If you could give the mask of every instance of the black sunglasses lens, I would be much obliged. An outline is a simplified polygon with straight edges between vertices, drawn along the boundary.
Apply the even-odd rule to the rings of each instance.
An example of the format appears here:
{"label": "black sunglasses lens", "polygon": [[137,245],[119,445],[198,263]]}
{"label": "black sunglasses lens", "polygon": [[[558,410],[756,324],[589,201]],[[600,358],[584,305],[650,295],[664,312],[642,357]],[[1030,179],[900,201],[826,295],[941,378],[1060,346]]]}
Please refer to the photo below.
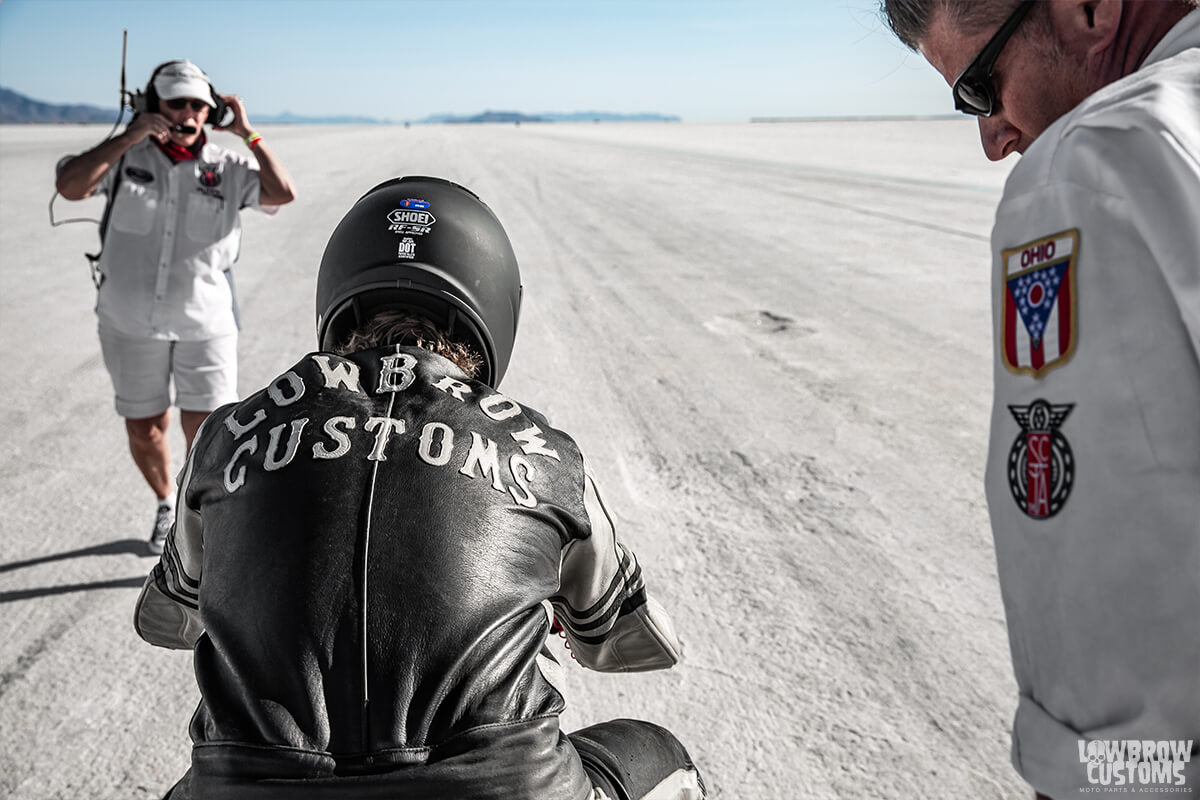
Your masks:
{"label": "black sunglasses lens", "polygon": [[954,85],[954,94],[956,110],[979,116],[991,116],[993,105],[992,94],[989,87],[982,82],[966,79],[962,79]]}
{"label": "black sunglasses lens", "polygon": [[190,105],[192,111],[197,113],[207,106],[203,101],[182,99],[173,99],[165,101],[167,107],[172,110],[181,110]]}

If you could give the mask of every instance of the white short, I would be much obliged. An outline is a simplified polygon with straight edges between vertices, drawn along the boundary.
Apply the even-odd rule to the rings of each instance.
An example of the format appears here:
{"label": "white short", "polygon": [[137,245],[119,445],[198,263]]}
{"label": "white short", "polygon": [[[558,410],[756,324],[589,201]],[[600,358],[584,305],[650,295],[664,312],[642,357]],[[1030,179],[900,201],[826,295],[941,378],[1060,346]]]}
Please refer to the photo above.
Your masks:
{"label": "white short", "polygon": [[[201,341],[172,341],[131,336],[100,325],[99,334],[104,363],[110,375],[115,393],[115,407],[118,414],[129,419],[140,419],[158,416],[174,405],[183,410],[206,412],[237,399],[237,333]],[[171,391],[172,376],[174,380],[175,397],[172,404]]]}

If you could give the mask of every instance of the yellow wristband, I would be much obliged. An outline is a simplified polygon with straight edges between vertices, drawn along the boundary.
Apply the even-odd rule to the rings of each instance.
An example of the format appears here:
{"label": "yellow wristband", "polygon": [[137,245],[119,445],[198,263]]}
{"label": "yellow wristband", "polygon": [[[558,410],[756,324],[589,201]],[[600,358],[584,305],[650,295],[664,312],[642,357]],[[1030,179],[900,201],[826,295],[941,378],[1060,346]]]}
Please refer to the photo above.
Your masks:
{"label": "yellow wristband", "polygon": [[257,133],[258,132],[251,131],[244,139],[245,144],[252,149],[262,141],[262,136]]}

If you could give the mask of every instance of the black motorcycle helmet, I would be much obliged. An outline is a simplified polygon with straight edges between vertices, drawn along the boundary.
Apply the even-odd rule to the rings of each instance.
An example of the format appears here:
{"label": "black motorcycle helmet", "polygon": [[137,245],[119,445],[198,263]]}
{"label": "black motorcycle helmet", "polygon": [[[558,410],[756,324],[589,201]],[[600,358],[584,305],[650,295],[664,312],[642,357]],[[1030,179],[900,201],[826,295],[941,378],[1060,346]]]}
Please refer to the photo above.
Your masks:
{"label": "black motorcycle helmet", "polygon": [[320,349],[333,349],[373,313],[389,307],[425,315],[453,337],[474,346],[486,361],[479,379],[497,388],[508,366],[515,339],[522,293],[518,264],[507,235],[493,212],[471,190],[441,178],[410,176],[385,181],[364,194],[339,223],[328,241],[320,266],[316,294],[317,333]]}

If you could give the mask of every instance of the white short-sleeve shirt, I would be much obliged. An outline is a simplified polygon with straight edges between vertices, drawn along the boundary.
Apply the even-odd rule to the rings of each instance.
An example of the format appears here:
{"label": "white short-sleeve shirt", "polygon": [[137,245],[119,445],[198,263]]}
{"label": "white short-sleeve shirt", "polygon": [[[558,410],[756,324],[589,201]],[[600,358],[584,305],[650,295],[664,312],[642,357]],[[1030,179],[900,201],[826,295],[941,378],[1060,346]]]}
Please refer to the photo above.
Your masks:
{"label": "white short-sleeve shirt", "polygon": [[202,340],[237,332],[231,278],[226,274],[238,257],[241,237],[240,210],[246,207],[259,208],[260,174],[249,160],[213,143],[205,143],[197,159],[172,163],[148,138],[130,148],[119,165],[121,173],[118,181],[116,165],[102,180],[96,191],[110,194],[117,185],[100,264],[103,279],[95,307],[101,323],[129,335],[169,340]]}

